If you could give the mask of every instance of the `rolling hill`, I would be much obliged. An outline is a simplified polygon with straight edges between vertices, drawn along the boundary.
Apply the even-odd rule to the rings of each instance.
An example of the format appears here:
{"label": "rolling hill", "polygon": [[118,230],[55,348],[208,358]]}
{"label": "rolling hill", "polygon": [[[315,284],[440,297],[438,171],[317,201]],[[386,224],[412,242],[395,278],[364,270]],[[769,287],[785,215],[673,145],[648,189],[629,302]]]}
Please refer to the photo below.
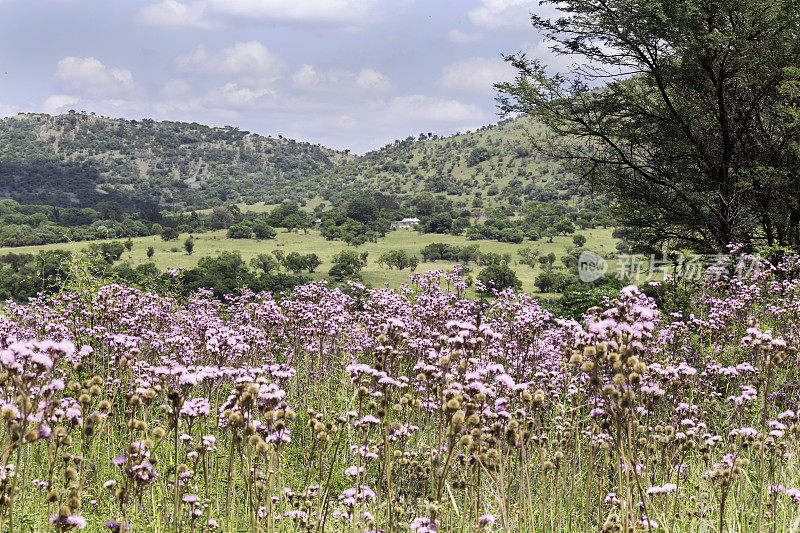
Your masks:
{"label": "rolling hill", "polygon": [[576,180],[555,161],[545,159],[532,149],[531,138],[539,138],[545,134],[544,128],[527,118],[518,118],[483,127],[477,131],[441,138],[425,134],[400,140],[357,158],[342,161],[329,175],[328,188],[347,188],[348,184],[357,184],[370,190],[377,190],[397,197],[412,196],[425,192],[447,196],[456,207],[479,210],[492,207],[519,206],[526,201],[568,200],[583,196],[585,192]]}
{"label": "rolling hill", "polygon": [[0,196],[23,203],[64,207],[92,207],[100,202],[114,201],[127,210],[162,209],[177,211],[207,208],[224,203],[275,204],[289,197],[303,203],[312,199],[338,205],[358,191],[382,191],[405,203],[413,203],[414,196],[426,192],[448,198],[456,208],[478,210],[504,206],[511,210],[529,200],[572,200],[584,195],[576,180],[555,162],[544,159],[531,149],[530,137],[544,134],[542,127],[525,118],[507,120],[475,131],[443,138],[428,134],[405,138],[360,157],[315,145],[282,138],[266,137],[229,127],[209,127],[194,123],[121,120],[74,112],[65,115],[21,114],[0,120]]}
{"label": "rolling hill", "polygon": [[190,123],[121,120],[76,113],[63,115],[21,114],[0,121],[0,196],[13,199],[21,203],[54,205],[62,207],[91,207],[99,202],[112,200],[127,208],[150,203],[163,207],[185,208],[204,207],[232,201],[278,201],[286,197],[303,197],[307,195],[305,183],[309,175],[316,175],[352,157],[340,152],[287,139],[263,137],[230,127],[216,128]]}

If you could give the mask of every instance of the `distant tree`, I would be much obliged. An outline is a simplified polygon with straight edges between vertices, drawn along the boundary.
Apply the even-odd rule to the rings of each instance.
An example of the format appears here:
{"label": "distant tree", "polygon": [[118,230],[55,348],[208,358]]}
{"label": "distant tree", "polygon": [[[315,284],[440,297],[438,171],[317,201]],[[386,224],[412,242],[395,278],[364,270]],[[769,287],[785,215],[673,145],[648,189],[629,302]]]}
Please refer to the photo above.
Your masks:
{"label": "distant tree", "polygon": [[390,250],[381,254],[378,260],[378,264],[385,265],[391,269],[394,268],[401,270],[410,266],[410,258],[405,250]]}
{"label": "distant tree", "polygon": [[171,227],[165,227],[161,233],[162,240],[167,241],[175,240],[179,238],[179,233],[176,228]]}
{"label": "distant tree", "polygon": [[188,255],[192,255],[194,248],[194,240],[191,236],[185,240],[184,243],[184,248]]}
{"label": "distant tree", "polygon": [[424,216],[433,214],[436,211],[437,203],[436,199],[431,193],[425,192],[416,196],[414,200],[414,204],[416,208],[416,213],[420,216]]}
{"label": "distant tree", "polygon": [[575,231],[575,227],[571,221],[567,220],[562,220],[554,226],[554,230],[559,233],[563,235],[573,234]]}
{"label": "distant tree", "polygon": [[328,274],[337,281],[356,279],[360,277],[359,273],[363,267],[367,264],[367,252],[360,254],[352,250],[343,250],[332,257],[333,266]]}
{"label": "distant tree", "polygon": [[520,263],[530,266],[531,268],[535,268],[537,259],[540,254],[540,250],[533,250],[527,247],[522,249],[518,250],[518,254],[519,254],[521,258]]}
{"label": "distant tree", "polygon": [[218,206],[213,208],[210,217],[209,222],[212,228],[217,229],[224,229],[229,227],[234,221],[234,215],[227,206]]}
{"label": "distant tree", "polygon": [[556,260],[556,256],[554,252],[550,252],[549,254],[545,255],[539,257],[538,260],[542,267],[546,270],[551,270]]}
{"label": "distant tree", "polygon": [[133,245],[133,241],[129,238],[129,239],[125,241],[124,245],[126,250],[129,252],[132,250]]}
{"label": "distant tree", "polygon": [[524,239],[525,235],[520,229],[513,227],[509,227],[499,231],[497,237],[498,241],[502,242],[517,243],[521,243]]}
{"label": "distant tree", "polygon": [[92,243],[89,246],[89,252],[93,255],[100,258],[109,264],[111,264],[115,261],[120,259],[125,249],[123,242],[113,241],[112,242]]}
{"label": "distant tree", "polygon": [[557,275],[558,274],[554,272],[549,270],[540,273],[535,279],[534,284],[540,291],[540,292],[547,293],[551,292],[558,282]]}
{"label": "distant tree", "polygon": [[298,213],[294,213],[284,218],[281,225],[287,229],[287,231],[291,231],[295,229],[299,229],[306,228],[308,225],[307,219]]}
{"label": "distant tree", "polygon": [[320,266],[322,262],[319,258],[316,253],[310,253],[305,255],[305,267],[308,269],[309,273],[314,273],[316,269]]}
{"label": "distant tree", "polygon": [[451,233],[454,235],[459,235],[463,234],[464,230],[470,226],[470,220],[468,216],[461,216],[453,220],[451,227]]}
{"label": "distant tree", "polygon": [[492,288],[501,291],[510,288],[519,291],[523,287],[515,272],[506,264],[491,265],[485,268],[478,274],[478,278],[486,288],[486,293],[490,294]]}
{"label": "distant tree", "polygon": [[255,222],[252,229],[254,234],[257,239],[271,239],[276,237],[277,233],[274,228],[267,223],[267,221],[262,219]]}
{"label": "distant tree", "polygon": [[487,160],[491,157],[491,153],[488,148],[484,147],[477,147],[472,149],[467,158],[467,166],[474,166],[482,162]]}
{"label": "distant tree", "polygon": [[422,229],[425,233],[431,233],[446,234],[452,232],[453,219],[450,213],[445,212],[441,212],[428,216],[424,217],[420,225]]}
{"label": "distant tree", "polygon": [[153,255],[154,255],[155,251],[153,246],[149,246],[146,253],[148,259],[152,259]]}
{"label": "distant tree", "polygon": [[568,254],[561,257],[560,259],[566,268],[570,269],[574,267],[577,267],[578,263],[578,257],[572,254]]}
{"label": "distant tree", "polygon": [[289,253],[285,256],[284,263],[287,269],[291,271],[295,274],[299,273],[306,268],[306,261],[304,256],[297,252],[294,251]]}
{"label": "distant tree", "polygon": [[504,264],[508,264],[508,259],[501,255],[497,253],[493,252],[488,252],[480,255],[479,262],[482,266],[490,266]]}
{"label": "distant tree", "polygon": [[202,287],[213,290],[215,297],[221,297],[227,294],[232,294],[253,278],[239,252],[225,252],[221,253],[218,257],[201,257],[196,268],[185,271],[183,275],[184,285],[188,291],[195,291]]}
{"label": "distant tree", "polygon": [[587,239],[584,235],[580,234],[577,234],[573,236],[573,242],[576,246],[581,247],[585,245],[587,240]]}
{"label": "distant tree", "polygon": [[363,223],[367,223],[372,221],[377,217],[378,211],[378,206],[375,200],[372,196],[362,195],[354,198],[348,203],[345,209],[347,217]]}
{"label": "distant tree", "polygon": [[274,270],[278,270],[279,264],[277,260],[272,255],[264,253],[260,253],[250,260],[250,266],[256,270],[262,270],[266,274],[268,274]]}
{"label": "distant tree", "polygon": [[247,224],[242,223],[232,225],[228,228],[227,235],[229,238],[236,239],[247,239],[251,237],[252,233],[252,229]]}

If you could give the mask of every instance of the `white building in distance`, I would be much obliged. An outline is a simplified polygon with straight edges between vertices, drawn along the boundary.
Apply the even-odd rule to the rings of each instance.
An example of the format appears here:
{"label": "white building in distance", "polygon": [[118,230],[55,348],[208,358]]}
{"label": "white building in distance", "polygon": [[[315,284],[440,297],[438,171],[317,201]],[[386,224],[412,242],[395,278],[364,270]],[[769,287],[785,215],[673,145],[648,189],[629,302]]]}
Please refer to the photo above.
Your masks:
{"label": "white building in distance", "polygon": [[390,223],[390,228],[411,228],[419,224],[420,222],[419,218],[413,217],[415,218],[405,218],[399,221],[394,221]]}

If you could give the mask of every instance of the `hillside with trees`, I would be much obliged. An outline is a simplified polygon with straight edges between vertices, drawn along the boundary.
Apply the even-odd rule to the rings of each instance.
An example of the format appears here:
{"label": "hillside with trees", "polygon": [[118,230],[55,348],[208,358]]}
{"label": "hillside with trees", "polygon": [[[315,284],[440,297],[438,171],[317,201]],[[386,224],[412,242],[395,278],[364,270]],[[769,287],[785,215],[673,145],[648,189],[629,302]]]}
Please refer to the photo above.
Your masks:
{"label": "hillside with trees", "polygon": [[[531,140],[545,137],[546,130],[530,118],[509,119],[474,131],[442,138],[428,133],[398,141],[360,157],[289,139],[265,137],[230,127],[219,128],[187,123],[112,119],[73,111],[65,115],[21,114],[0,121],[0,246],[26,246],[73,241],[158,235],[170,240],[172,233],[197,232],[207,227],[228,230],[229,238],[268,238],[272,228],[307,228],[317,223],[324,237],[357,245],[385,236],[392,220],[418,216],[419,231],[517,243],[581,229],[614,225],[606,204],[589,194],[566,167],[532,148]],[[278,205],[267,218],[247,214],[244,205]],[[558,223],[570,225],[559,230]]]}
{"label": "hillside with trees", "polygon": [[335,167],[322,194],[329,201],[336,203],[341,195],[347,195],[352,187],[362,187],[399,197],[429,193],[449,199],[457,209],[466,209],[479,212],[495,208],[517,209],[527,201],[575,200],[584,196],[587,192],[566,167],[539,153],[532,145],[532,141],[545,137],[547,130],[538,123],[526,117],[485,126],[476,131],[441,137],[427,133],[408,137],[354,159],[344,161]]}
{"label": "hillside with trees", "polygon": [[112,119],[81,113],[71,112],[63,115],[21,114],[0,120],[0,197],[10,198],[21,203],[64,207],[93,208],[100,202],[114,201],[127,211],[140,210],[207,208],[227,202],[257,202],[278,203],[287,198],[302,199],[314,193],[307,178],[331,169],[339,162],[351,158],[347,154],[290,139],[265,137],[227,126],[221,128],[185,123]]}
{"label": "hillside with trees", "polygon": [[426,192],[450,200],[455,208],[481,211],[498,207],[515,208],[527,201],[570,200],[583,191],[569,171],[531,149],[530,139],[544,135],[544,129],[529,119],[508,120],[473,131],[442,138],[428,133],[398,141],[360,157],[295,140],[260,136],[228,126],[220,128],[179,122],[113,119],[75,112],[62,115],[22,114],[0,120],[0,196],[26,204],[93,209],[98,203],[114,201],[127,211],[187,210],[209,208],[226,203],[279,203],[288,198],[300,202],[319,196],[329,204],[341,205],[356,192],[379,191],[404,201]]}

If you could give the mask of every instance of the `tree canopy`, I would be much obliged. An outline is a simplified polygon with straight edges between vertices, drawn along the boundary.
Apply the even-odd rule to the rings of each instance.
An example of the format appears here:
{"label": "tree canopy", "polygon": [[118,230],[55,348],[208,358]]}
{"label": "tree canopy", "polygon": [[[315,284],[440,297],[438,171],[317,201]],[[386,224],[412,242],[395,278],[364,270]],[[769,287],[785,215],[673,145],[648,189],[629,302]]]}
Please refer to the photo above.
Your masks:
{"label": "tree canopy", "polygon": [[794,133],[783,104],[797,94],[785,82],[800,53],[800,9],[794,0],[723,0],[712,2],[696,0],[568,0],[561,2],[546,0],[563,14],[553,21],[533,16],[532,23],[553,45],[554,51],[574,59],[576,66],[569,72],[549,76],[544,65],[521,54],[505,58],[519,71],[515,81],[497,84],[502,111],[528,113],[553,130],[555,137],[535,145],[542,151],[566,161],[570,169],[613,199],[619,220],[631,229],[644,248],[656,249],[666,243],[708,251],[721,249],[730,242],[757,242],[786,245],[800,245],[800,168],[797,150],[792,147]]}

